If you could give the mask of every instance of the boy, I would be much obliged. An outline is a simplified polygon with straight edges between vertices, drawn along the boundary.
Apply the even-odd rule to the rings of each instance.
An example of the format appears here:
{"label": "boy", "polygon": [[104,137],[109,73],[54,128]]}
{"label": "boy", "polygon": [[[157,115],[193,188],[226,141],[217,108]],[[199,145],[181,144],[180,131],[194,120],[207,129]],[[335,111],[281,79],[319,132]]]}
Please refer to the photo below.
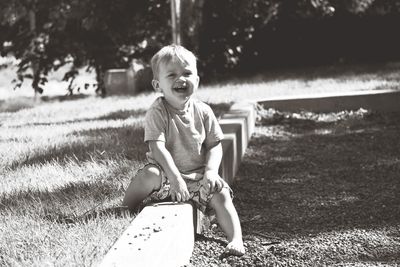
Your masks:
{"label": "boy", "polygon": [[240,256],[245,253],[242,238],[240,222],[232,202],[230,189],[226,182],[217,174],[222,157],[222,147],[220,142],[223,137],[222,131],[210,107],[204,103],[191,98],[200,83],[194,54],[181,46],[175,45],[165,46],[153,56],[151,63],[153,74],[152,87],[164,96],[157,98],[145,115],[145,135],[144,140],[149,146],[147,157],[150,163],[138,171],[128,188],[122,204],[134,209],[147,197],[160,200],[170,196],[173,201],[184,202],[192,199],[198,209],[205,211],[208,206],[215,210],[217,219],[229,242],[224,253]]}

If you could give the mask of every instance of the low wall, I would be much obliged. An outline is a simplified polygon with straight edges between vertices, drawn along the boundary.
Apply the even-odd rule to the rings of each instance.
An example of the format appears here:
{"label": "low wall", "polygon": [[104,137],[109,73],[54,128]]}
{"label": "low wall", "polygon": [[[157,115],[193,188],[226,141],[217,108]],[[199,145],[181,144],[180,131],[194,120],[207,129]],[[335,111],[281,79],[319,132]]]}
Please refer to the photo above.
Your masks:
{"label": "low wall", "polygon": [[392,90],[383,90],[379,91],[375,90],[371,91],[351,92],[346,94],[334,95],[333,94],[327,95],[321,94],[302,96],[297,96],[286,98],[276,98],[264,99],[257,102],[266,108],[273,108],[278,110],[295,112],[303,110],[318,112],[336,112],[346,110],[357,110],[361,108],[374,111],[389,112],[396,112],[400,111],[400,91]]}
{"label": "low wall", "polygon": [[150,67],[146,67],[135,71],[131,68],[125,69],[110,69],[105,72],[104,79],[104,84],[106,91],[106,95],[119,95],[123,94],[130,95],[134,95],[144,91],[151,91],[152,89],[151,85],[152,75]]}

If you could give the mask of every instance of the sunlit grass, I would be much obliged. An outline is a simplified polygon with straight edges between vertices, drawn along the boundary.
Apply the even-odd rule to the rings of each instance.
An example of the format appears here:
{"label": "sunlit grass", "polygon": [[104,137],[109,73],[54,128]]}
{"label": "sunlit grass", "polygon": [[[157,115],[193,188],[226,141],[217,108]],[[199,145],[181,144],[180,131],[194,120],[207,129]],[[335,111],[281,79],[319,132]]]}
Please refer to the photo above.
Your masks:
{"label": "sunlit grass", "polygon": [[210,102],[239,101],[246,99],[258,100],[264,99],[301,96],[313,94],[345,94],[355,92],[375,90],[399,90],[400,80],[400,63],[389,63],[377,65],[371,67],[355,66],[327,67],[297,69],[292,71],[278,72],[271,71],[245,78],[233,80],[226,83],[204,86],[202,91],[199,92],[200,97]]}
{"label": "sunlit grass", "polygon": [[0,238],[0,266],[46,266],[63,265],[90,266],[99,260],[114,240],[133,217],[127,212],[121,212],[121,198],[130,180],[138,168],[143,164],[147,148],[143,143],[143,119],[145,111],[154,99],[154,95],[133,97],[112,97],[103,99],[94,97],[70,101],[41,103],[30,108],[12,112],[0,113],[0,178]]}
{"label": "sunlit grass", "polygon": [[99,218],[71,224],[45,220],[34,215],[21,215],[17,216],[3,213],[1,217],[1,223],[7,230],[1,233],[0,245],[2,254],[1,260],[2,266],[92,266],[99,262],[100,257],[108,248],[109,244],[113,242],[115,237],[127,226],[128,222],[129,216],[116,217],[112,214],[107,216],[104,215]]}

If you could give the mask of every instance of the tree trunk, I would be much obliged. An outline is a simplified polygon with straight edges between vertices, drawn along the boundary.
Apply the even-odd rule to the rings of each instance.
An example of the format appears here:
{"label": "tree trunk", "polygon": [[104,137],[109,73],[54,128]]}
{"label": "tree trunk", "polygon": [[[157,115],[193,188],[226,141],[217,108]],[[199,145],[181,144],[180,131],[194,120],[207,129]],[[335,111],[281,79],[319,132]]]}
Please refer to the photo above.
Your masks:
{"label": "tree trunk", "polygon": [[[40,73],[39,60],[41,59],[35,58],[34,58],[31,63],[31,67],[33,76],[32,87],[34,91],[34,97],[36,101],[38,95],[36,94],[40,93],[40,95],[43,91],[39,86]],[[36,35],[36,20],[35,7],[33,2],[32,5],[29,10],[28,13],[29,21],[30,31],[34,39]]]}
{"label": "tree trunk", "polygon": [[180,25],[181,5],[181,0],[170,0],[171,2],[171,16],[172,36],[172,43],[174,43],[180,45],[181,43],[181,29]]}
{"label": "tree trunk", "polygon": [[105,71],[103,69],[100,65],[96,64],[95,69],[96,73],[97,87],[95,91],[98,94],[102,97],[105,97],[106,95],[106,90],[104,82]]}
{"label": "tree trunk", "polygon": [[204,0],[182,0],[181,4],[180,13],[181,13],[180,20],[180,29],[181,41],[183,45],[192,51],[197,54],[199,50],[199,34],[200,28],[202,24],[202,15],[204,3]]}
{"label": "tree trunk", "polygon": [[36,31],[36,15],[34,10],[33,7],[28,11],[28,12],[30,28],[31,33],[35,33]]}

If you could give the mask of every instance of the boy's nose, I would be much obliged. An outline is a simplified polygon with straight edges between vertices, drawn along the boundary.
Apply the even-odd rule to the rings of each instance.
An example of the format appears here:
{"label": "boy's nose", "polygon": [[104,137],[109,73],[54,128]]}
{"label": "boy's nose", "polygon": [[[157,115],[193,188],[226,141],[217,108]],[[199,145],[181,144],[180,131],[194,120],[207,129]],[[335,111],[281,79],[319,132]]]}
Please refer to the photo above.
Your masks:
{"label": "boy's nose", "polygon": [[180,83],[186,84],[186,78],[184,76],[180,76],[177,81],[177,83],[179,83],[182,84]]}

